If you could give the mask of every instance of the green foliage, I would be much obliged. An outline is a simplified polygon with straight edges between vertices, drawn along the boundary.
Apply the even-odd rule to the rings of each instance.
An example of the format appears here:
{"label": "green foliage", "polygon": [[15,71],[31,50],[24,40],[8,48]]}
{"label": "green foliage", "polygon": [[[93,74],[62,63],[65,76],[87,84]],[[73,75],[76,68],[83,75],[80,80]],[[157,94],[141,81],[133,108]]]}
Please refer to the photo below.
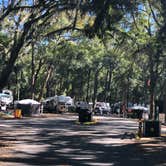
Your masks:
{"label": "green foliage", "polygon": [[[156,0],[144,0],[134,1],[128,0],[110,1],[106,0],[100,1],[88,1],[84,0],[80,5],[74,2],[60,1],[37,1],[38,7],[36,8],[27,1],[23,1],[16,6],[21,9],[11,10],[7,16],[0,15],[2,21],[0,35],[0,71],[2,71],[9,62],[13,61],[13,69],[7,86],[14,90],[17,97],[20,91],[20,98],[31,97],[32,82],[32,78],[35,77],[35,98],[37,99],[43,87],[43,97],[65,94],[84,101],[88,97],[92,101],[95,90],[95,83],[97,83],[97,99],[113,102],[125,100],[136,102],[148,102],[148,91],[146,83],[149,78],[155,73],[156,96],[163,96],[160,89],[165,81],[165,39],[166,34],[165,30],[166,24],[164,2],[156,3]],[[15,58],[11,57],[11,53],[17,51],[12,49],[21,45],[19,42],[28,23],[32,23],[27,33],[25,33],[24,44],[20,49]],[[52,70],[50,77],[46,83],[46,87],[42,86],[46,79],[50,67]],[[161,79],[161,85],[158,84],[157,79]],[[28,8],[19,5],[30,5]],[[32,51],[34,55],[34,59],[32,61]],[[30,45],[34,42],[34,48]],[[64,6],[59,3],[63,2]],[[44,15],[47,11],[48,15]]]}

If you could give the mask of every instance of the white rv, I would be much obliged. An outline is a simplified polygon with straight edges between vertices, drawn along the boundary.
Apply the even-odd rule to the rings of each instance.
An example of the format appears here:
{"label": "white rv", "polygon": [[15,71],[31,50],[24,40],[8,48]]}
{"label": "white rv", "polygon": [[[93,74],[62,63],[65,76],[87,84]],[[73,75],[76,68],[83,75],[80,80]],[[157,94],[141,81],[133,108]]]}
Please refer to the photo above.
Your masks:
{"label": "white rv", "polygon": [[1,94],[0,92],[0,110],[6,110],[8,106],[9,108],[13,103],[13,95],[12,91],[8,90],[3,90]]}
{"label": "white rv", "polygon": [[57,99],[57,104],[56,108],[57,112],[62,113],[67,111],[66,102],[66,96],[60,95],[62,96],[58,96]]}
{"label": "white rv", "polygon": [[68,111],[69,106],[70,107],[73,107],[74,105],[73,99],[69,96],[59,95],[61,96],[56,96],[50,97],[43,101],[44,110],[47,112],[57,112],[62,113]]}

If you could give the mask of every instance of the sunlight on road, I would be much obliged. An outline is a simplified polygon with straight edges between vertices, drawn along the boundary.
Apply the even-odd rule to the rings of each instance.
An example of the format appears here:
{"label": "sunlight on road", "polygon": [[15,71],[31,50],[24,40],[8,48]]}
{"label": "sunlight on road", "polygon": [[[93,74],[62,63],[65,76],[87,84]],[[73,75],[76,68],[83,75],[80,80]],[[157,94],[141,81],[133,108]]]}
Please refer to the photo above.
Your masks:
{"label": "sunlight on road", "polygon": [[113,163],[98,163],[92,162],[94,163],[88,162],[86,163],[84,163],[90,166],[112,166],[116,164]]}
{"label": "sunlight on road", "polygon": [[7,149],[0,157],[0,166],[10,166],[46,165],[66,166],[75,165],[102,166],[110,166],[118,164],[125,161],[124,165],[129,163],[133,166],[134,162],[138,162],[142,165],[144,157],[150,157],[155,154],[156,155],[164,152],[166,145],[159,141],[157,143],[152,139],[148,139],[146,138],[138,140],[135,139],[135,133],[138,129],[138,125],[137,121],[133,121],[121,118],[107,117],[102,117],[98,116],[98,123],[94,125],[84,125],[75,123],[77,116],[73,116],[71,117],[62,115],[62,117],[56,117],[31,119],[10,121],[3,121],[0,126],[1,132],[1,139],[3,139],[11,145]]}
{"label": "sunlight on road", "polygon": [[103,138],[99,139],[93,139],[89,142],[91,143],[100,144],[106,145],[107,144],[113,146],[121,146],[127,144],[133,144],[136,142],[131,140],[132,139],[126,139],[124,140],[116,138],[117,139],[107,138]]}

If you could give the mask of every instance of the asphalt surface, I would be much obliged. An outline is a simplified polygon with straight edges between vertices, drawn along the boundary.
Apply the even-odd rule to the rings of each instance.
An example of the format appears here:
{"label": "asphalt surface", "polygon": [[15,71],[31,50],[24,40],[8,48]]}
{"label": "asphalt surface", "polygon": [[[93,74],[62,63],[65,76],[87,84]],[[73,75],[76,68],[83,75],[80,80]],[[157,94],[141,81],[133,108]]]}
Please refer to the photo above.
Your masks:
{"label": "asphalt surface", "polygon": [[[97,116],[98,122],[92,125],[81,125],[76,123],[77,116],[69,115],[50,115],[46,118],[28,118],[17,120],[0,120],[0,166],[33,166],[37,165],[42,166],[71,166],[69,165],[77,166],[81,165],[96,166],[113,166],[111,165],[120,166],[141,166],[162,166],[166,165],[166,145],[165,143],[166,139],[164,136],[159,138],[150,138],[136,139],[135,134],[138,128],[138,122],[132,120],[115,117],[105,117]],[[166,128],[162,128],[162,133],[166,132]]]}

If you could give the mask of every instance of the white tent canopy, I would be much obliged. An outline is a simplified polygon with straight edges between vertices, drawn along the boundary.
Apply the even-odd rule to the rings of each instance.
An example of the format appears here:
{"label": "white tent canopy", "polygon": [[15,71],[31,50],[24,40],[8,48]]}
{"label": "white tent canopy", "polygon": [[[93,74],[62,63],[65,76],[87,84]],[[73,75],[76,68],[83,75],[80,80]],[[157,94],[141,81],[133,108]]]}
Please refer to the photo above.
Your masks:
{"label": "white tent canopy", "polygon": [[39,105],[40,103],[39,102],[32,99],[24,99],[19,101],[16,103],[21,104],[34,104]]}
{"label": "white tent canopy", "polygon": [[138,110],[149,111],[149,108],[142,106],[134,106],[132,107],[129,108],[133,110]]}

